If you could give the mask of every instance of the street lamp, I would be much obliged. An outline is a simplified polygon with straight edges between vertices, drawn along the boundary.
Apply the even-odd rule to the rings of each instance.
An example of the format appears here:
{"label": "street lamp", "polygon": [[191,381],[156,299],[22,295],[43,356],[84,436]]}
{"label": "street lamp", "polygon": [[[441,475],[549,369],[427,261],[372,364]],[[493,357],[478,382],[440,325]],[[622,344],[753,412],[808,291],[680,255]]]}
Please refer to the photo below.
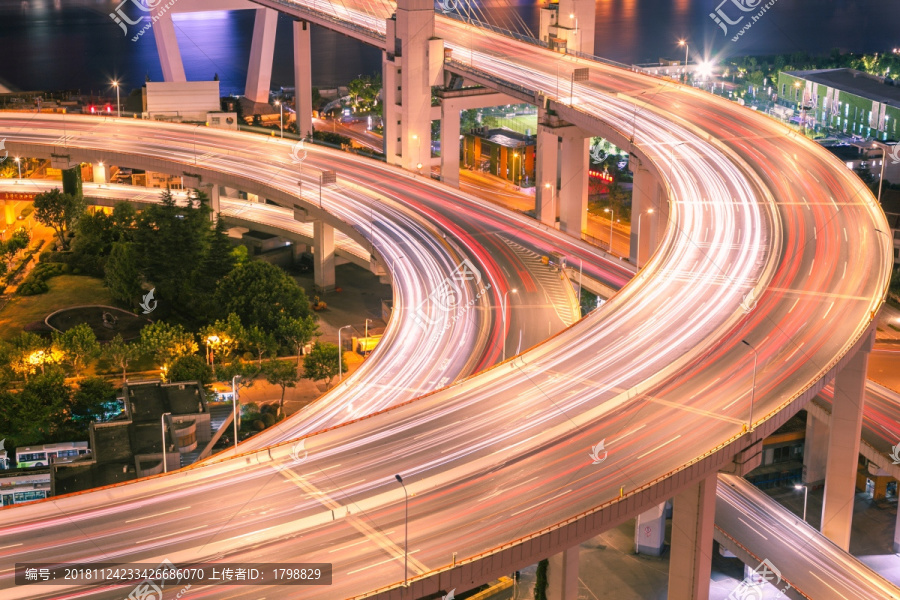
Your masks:
{"label": "street lamp", "polygon": [[233,412],[234,436],[234,441],[235,449],[237,448],[238,440],[238,426],[239,410],[238,412],[239,399],[237,391],[237,384],[241,379],[241,375],[235,375],[232,379]]}
{"label": "street lamp", "polygon": [[801,487],[804,491],[804,498],[803,519],[806,523],[807,510],[808,488],[806,485],[799,484],[795,484],[795,489],[800,491]]}
{"label": "street lamp", "polygon": [[365,321],[365,336],[367,340],[368,338],[368,326],[370,321],[372,321],[372,319],[368,319],[368,317]]}
{"label": "street lamp", "polygon": [[22,178],[21,167],[21,161],[20,157],[16,157],[15,156],[14,161],[17,165],[18,169],[18,178],[20,179]]}
{"label": "street lamp", "polygon": [[687,70],[689,50],[689,45],[685,39],[678,40],[678,46],[685,46],[685,57],[683,75],[683,81],[686,85],[687,79]]}
{"label": "street lamp", "polygon": [[339,381],[342,381],[342,356],[343,350],[342,352],[341,337],[341,331],[346,328],[350,328],[352,325],[345,325],[347,326],[340,327],[338,331],[338,345],[339,351],[338,355],[339,377]]}
{"label": "street lamp", "polygon": [[117,117],[121,117],[120,93],[120,86],[118,80],[113,80],[111,83],[116,90],[117,102]]}
{"label": "street lamp", "polygon": [[207,358],[209,363],[211,364],[213,377],[215,376],[214,353],[214,347],[220,342],[220,338],[215,335],[211,335],[206,338],[207,354]]}
{"label": "street lamp", "polygon": [[283,138],[284,129],[283,120],[283,103],[277,100],[276,99],[275,104],[279,107],[280,115],[280,137]]}
{"label": "street lamp", "polygon": [[165,417],[172,414],[170,412],[164,412],[161,416],[161,429],[162,445],[163,461],[164,473],[167,473],[167,455],[166,451],[167,445],[166,446],[165,425]]}
{"label": "street lamp", "polygon": [[517,289],[514,288],[505,292],[502,298],[501,306],[502,318],[502,328],[501,332],[502,340],[502,358],[501,362],[505,361],[506,347],[506,313],[507,297],[510,292],[517,293]]}
{"label": "street lamp", "polygon": [[[886,151],[884,147],[880,148],[881,152],[881,171],[879,181],[878,193],[877,198],[880,205],[881,202],[882,187],[884,178],[884,168],[886,156]],[[873,143],[872,148],[880,149],[878,145]]]}
{"label": "street lamp", "polygon": [[742,340],[742,343],[748,346],[754,353],[754,361],[751,394],[751,398],[749,422],[749,430],[753,431],[753,406],[755,398],[755,386],[757,370],[758,356],[757,350],[746,340]]}
{"label": "street lamp", "polygon": [[422,162],[418,162],[420,158],[420,144],[419,139],[417,134],[412,134],[412,138],[416,143],[416,152],[415,154],[417,162],[416,166],[417,170],[421,170],[422,166]]}
{"label": "street lamp", "polygon": [[[578,20],[575,15],[574,13],[570,13],[569,17],[570,19],[574,19],[575,26],[574,30],[574,34],[577,39],[578,33]],[[581,50],[581,44],[579,43],[577,47],[577,51],[580,52]]]}
{"label": "street lamp", "polygon": [[408,493],[402,478],[399,474],[395,474],[395,478],[403,489],[405,497],[405,529],[404,552],[404,587],[408,587]]}
{"label": "street lamp", "polygon": [[610,235],[609,248],[611,254],[613,250],[613,222],[615,219],[615,210],[610,208],[605,208],[604,212],[610,213]]}
{"label": "street lamp", "polygon": [[651,208],[646,211],[639,213],[638,219],[637,244],[637,267],[640,268],[641,264],[640,258],[641,244],[641,219],[644,214],[653,214],[655,209]]}

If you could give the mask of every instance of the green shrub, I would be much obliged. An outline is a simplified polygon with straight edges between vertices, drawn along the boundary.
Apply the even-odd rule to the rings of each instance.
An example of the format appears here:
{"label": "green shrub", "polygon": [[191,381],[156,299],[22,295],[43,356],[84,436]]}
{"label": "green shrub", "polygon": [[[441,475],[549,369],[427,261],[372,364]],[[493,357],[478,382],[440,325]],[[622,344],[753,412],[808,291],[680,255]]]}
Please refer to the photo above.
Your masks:
{"label": "green shrub", "polygon": [[252,425],[254,430],[258,431],[262,431],[265,429],[266,425],[263,420],[255,420]]}
{"label": "green shrub", "polygon": [[267,412],[267,413],[263,415],[262,419],[264,422],[266,427],[272,427],[276,422],[275,415],[271,412]]}
{"label": "green shrub", "polygon": [[17,288],[17,293],[22,296],[31,296],[45,293],[49,291],[49,287],[45,280],[39,279],[33,280],[29,277]]}

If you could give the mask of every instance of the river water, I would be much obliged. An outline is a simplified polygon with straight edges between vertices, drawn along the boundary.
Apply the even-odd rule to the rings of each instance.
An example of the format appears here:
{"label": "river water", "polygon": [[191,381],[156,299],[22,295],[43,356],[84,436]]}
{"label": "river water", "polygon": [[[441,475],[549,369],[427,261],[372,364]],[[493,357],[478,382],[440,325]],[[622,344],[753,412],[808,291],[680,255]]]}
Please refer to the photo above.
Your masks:
{"label": "river water", "polygon": [[[733,3],[755,6],[760,0],[684,0],[597,0],[596,54],[626,63],[656,62],[660,57],[683,58],[676,40],[687,36],[693,59],[711,59],[750,54],[807,52],[823,53],[835,48],[859,52],[887,51],[900,45],[900,0],[778,0],[736,43],[726,36],[709,15],[719,7],[734,20],[741,14]],[[154,81],[163,80],[151,31],[133,43],[108,16],[120,2],[116,0],[0,0],[0,83],[18,90],[46,90],[69,89],[108,94],[108,80],[119,76],[127,89],[140,86],[147,76]],[[253,11],[175,14],[180,46],[188,79],[210,79],[218,73],[223,94],[243,92],[253,21]],[[313,27],[313,82],[320,87],[335,87],[362,73],[373,73],[380,69],[380,52],[332,32]],[[510,22],[512,10],[534,31],[541,1],[491,0],[480,7],[496,24]],[[279,21],[272,86],[292,86],[291,20],[283,16]]]}

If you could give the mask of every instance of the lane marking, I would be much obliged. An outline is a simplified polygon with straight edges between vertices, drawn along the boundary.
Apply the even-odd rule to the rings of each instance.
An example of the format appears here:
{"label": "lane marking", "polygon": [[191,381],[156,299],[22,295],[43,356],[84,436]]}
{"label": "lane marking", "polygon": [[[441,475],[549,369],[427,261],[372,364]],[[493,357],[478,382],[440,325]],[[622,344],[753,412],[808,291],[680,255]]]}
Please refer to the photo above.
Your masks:
{"label": "lane marking", "polygon": [[206,528],[209,526],[207,525],[203,525],[194,528],[184,529],[168,534],[151,538],[146,539],[135,542],[135,544],[139,544],[160,539],[177,535],[188,532]]}
{"label": "lane marking", "polygon": [[126,524],[134,522],[152,518],[185,510],[192,508],[191,505],[187,507],[177,508],[175,509],[147,516],[137,518],[125,521]]}

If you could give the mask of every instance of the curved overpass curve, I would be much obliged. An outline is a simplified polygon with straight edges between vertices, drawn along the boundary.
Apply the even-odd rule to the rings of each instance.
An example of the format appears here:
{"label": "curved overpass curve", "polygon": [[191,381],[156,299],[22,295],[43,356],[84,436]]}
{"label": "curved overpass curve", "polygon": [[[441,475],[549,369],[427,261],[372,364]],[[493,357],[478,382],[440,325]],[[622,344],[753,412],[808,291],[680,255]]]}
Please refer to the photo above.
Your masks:
{"label": "curved overpass curve", "polygon": [[[282,446],[100,492],[22,507],[9,514],[9,532],[30,532],[29,553],[58,546],[60,561],[86,556],[186,562],[220,555],[232,560],[316,560],[328,553],[337,568],[332,588],[302,590],[303,597],[419,596],[480,583],[581,541],[729,464],[733,456],[763,437],[817,391],[863,337],[884,292],[890,262],[888,241],[875,233],[885,222],[871,195],[839,165],[801,140],[790,140],[779,130],[775,144],[766,122],[749,118],[740,108],[675,90],[677,101],[712,109],[751,134],[763,162],[756,165],[740,156],[747,139],[703,133],[710,114],[672,114],[672,103],[635,115],[636,141],[664,175],[671,194],[670,227],[662,246],[641,275],[599,311],[523,355],[423,398],[308,437],[302,464],[285,465],[289,447]],[[148,518],[126,539],[117,534],[116,510],[147,505],[163,496],[186,505],[199,489],[228,486],[232,519],[209,516],[208,532],[197,533],[181,518]],[[402,494],[392,477],[401,472],[410,491],[411,592],[403,591],[398,532],[403,524]],[[672,139],[688,139],[691,161],[681,165],[681,177],[665,170],[666,158],[650,148]],[[741,342],[748,338],[759,353],[756,418],[749,434],[744,433],[750,406],[753,359]],[[94,548],[75,548],[56,530],[66,520],[94,533]],[[765,145],[804,156],[805,169],[787,172],[766,157]],[[198,591],[198,597],[252,597],[259,592],[221,586]],[[610,456],[600,465],[591,464],[590,448],[605,439]],[[739,307],[745,293],[761,285],[758,303],[748,314]],[[606,94],[591,109],[612,119],[616,110]],[[845,274],[828,269],[848,262],[852,250],[856,268]],[[140,535],[144,529],[172,532],[161,538]],[[842,247],[828,247],[847,231]],[[613,79],[626,74],[604,67]]]}

